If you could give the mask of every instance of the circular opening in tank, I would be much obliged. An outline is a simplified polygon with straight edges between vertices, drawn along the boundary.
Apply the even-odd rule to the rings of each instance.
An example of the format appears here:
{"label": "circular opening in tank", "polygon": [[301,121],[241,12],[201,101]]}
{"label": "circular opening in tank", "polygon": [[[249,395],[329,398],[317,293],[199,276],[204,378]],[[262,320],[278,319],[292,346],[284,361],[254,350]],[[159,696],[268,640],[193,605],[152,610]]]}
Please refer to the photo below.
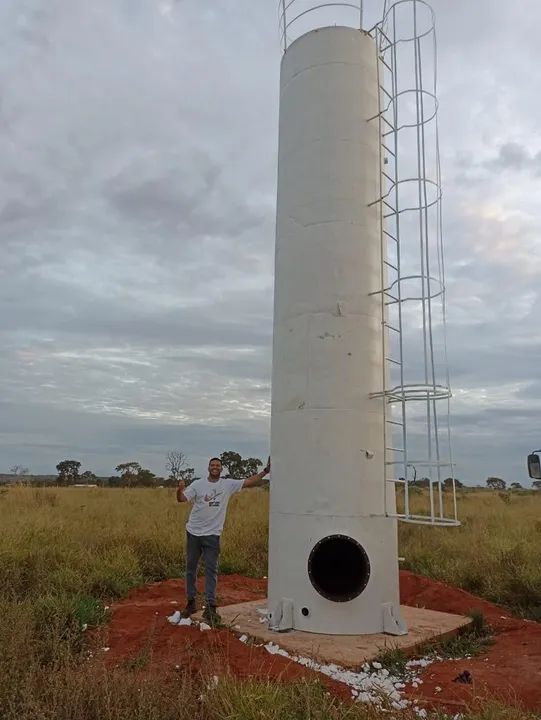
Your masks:
{"label": "circular opening in tank", "polygon": [[308,573],[312,584],[318,593],[327,599],[336,602],[347,602],[359,596],[367,586],[370,575],[370,564],[368,556],[363,547],[355,540],[347,536],[338,534],[326,537],[319,541],[311,551],[308,561]]}
{"label": "circular opening in tank", "polygon": [[307,607],[303,607],[301,610],[301,614],[305,617],[309,615],[309,609]]}

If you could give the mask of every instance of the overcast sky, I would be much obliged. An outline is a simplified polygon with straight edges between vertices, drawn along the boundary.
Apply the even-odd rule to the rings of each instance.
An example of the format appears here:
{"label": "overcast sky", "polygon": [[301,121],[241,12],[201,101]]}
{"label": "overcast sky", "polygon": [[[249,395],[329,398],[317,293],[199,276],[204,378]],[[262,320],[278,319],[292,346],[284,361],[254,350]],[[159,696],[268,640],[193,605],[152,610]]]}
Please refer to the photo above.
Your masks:
{"label": "overcast sky", "polygon": [[[268,452],[279,60],[276,0],[178,0],[4,0],[0,5],[0,397],[0,472],[19,462],[35,473],[50,473],[59,460],[73,457],[98,474],[111,475],[117,463],[135,459],[161,475],[167,450],[181,447],[200,471],[208,457],[229,449],[262,457]],[[452,407],[457,476],[475,484],[492,474],[526,483],[525,454],[541,445],[541,201],[541,84],[539,78],[541,6],[536,0],[437,0],[440,116],[445,207],[450,373],[455,398]],[[374,1],[367,10],[375,17],[382,5]]]}

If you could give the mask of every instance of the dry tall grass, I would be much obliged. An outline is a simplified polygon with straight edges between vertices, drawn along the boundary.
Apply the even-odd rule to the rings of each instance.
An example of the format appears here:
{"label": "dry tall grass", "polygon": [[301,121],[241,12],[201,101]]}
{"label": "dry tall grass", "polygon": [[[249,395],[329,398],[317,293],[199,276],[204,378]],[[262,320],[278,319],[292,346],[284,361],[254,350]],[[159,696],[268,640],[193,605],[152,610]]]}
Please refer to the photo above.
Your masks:
{"label": "dry tall grass", "polygon": [[[103,604],[145,581],[182,575],[184,567],[184,526],[188,508],[176,504],[171,490],[51,489],[12,488],[0,494],[0,717],[4,720],[39,718],[96,720],[208,718],[214,720],[257,717],[371,720],[377,716],[372,709],[358,706],[351,708],[332,702],[317,685],[289,687],[226,680],[215,690],[205,692],[182,676],[176,686],[144,684],[135,671],[109,672],[83,659],[81,624],[96,624],[104,618]],[[455,584],[535,616],[541,608],[541,568],[538,560],[541,547],[541,495],[516,493],[503,498],[497,493],[465,493],[461,500],[462,528],[446,530],[401,526],[400,549],[409,568]],[[233,498],[224,538],[221,570],[262,577],[266,572],[268,495],[265,491],[249,491]],[[499,708],[485,708],[474,720],[512,720],[528,717]]]}
{"label": "dry tall grass", "polygon": [[[459,514],[462,524],[459,528],[434,528],[403,524],[399,528],[401,553],[406,559],[403,567],[452,584],[497,603],[507,606],[517,613],[533,619],[541,620],[541,564],[539,560],[541,553],[541,492],[520,492],[510,493],[461,491],[459,498]],[[422,503],[425,499],[417,497],[414,502]]]}

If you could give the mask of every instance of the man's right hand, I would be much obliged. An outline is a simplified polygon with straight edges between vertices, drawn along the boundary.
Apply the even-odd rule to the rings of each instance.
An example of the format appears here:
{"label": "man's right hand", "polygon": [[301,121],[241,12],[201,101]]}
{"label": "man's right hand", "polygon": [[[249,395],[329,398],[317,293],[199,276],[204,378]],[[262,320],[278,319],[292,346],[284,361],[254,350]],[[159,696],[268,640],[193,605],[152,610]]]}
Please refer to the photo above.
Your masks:
{"label": "man's right hand", "polygon": [[186,483],[182,480],[180,480],[178,484],[176,493],[177,501],[180,502],[187,502],[187,500],[185,496],[184,497],[184,492],[186,488]]}

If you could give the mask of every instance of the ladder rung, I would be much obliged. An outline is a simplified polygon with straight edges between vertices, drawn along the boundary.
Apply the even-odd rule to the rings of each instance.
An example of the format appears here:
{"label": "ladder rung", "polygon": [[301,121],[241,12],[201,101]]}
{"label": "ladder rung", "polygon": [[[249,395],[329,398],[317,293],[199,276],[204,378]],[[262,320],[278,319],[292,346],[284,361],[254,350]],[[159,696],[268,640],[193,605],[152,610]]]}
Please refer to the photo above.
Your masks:
{"label": "ladder rung", "polygon": [[387,423],[395,425],[402,426],[404,425],[404,423],[400,421],[390,420],[386,420]]}
{"label": "ladder rung", "polygon": [[395,452],[399,452],[403,453],[406,452],[405,449],[401,448],[387,447],[385,447],[385,450],[388,451]]}
{"label": "ladder rung", "polygon": [[389,357],[385,357],[385,360],[393,364],[400,366],[402,365],[402,362],[401,362]]}
{"label": "ladder rung", "polygon": [[390,181],[393,186],[393,188],[396,184],[395,180],[389,175],[386,172],[382,170],[382,174]]}
{"label": "ladder rung", "polygon": [[394,100],[394,98],[392,94],[382,85],[379,86],[379,87],[382,92],[392,101]]}
{"label": "ladder rung", "polygon": [[383,233],[392,240],[398,243],[398,239],[386,230],[383,230]]}
{"label": "ladder rung", "polygon": [[391,325],[386,322],[384,322],[385,327],[398,333],[399,335],[401,332],[401,330]]}
{"label": "ladder rung", "polygon": [[391,45],[392,45],[392,41],[391,40],[383,29],[379,26],[378,25],[377,31],[380,35],[382,37]]}
{"label": "ladder rung", "polygon": [[382,294],[385,295],[391,299],[391,300],[385,303],[387,305],[400,302],[398,298],[386,290],[377,290],[379,291],[374,291],[368,294],[368,296],[373,296]]}
{"label": "ladder rung", "polygon": [[393,269],[397,272],[399,272],[399,268],[388,260],[383,260],[384,264]]}
{"label": "ladder rung", "polygon": [[393,68],[385,61],[381,55],[380,56],[380,60],[385,67],[392,73],[393,73]]}
{"label": "ladder rung", "polygon": [[[384,122],[390,127],[392,132],[394,133],[395,132],[395,128],[394,125],[392,125],[390,121],[387,120],[382,112],[380,112],[379,115],[383,121]],[[391,133],[386,133],[389,134]]]}
{"label": "ladder rung", "polygon": [[382,142],[382,147],[383,149],[394,157],[396,157],[396,156],[395,152],[388,147],[383,143]]}

